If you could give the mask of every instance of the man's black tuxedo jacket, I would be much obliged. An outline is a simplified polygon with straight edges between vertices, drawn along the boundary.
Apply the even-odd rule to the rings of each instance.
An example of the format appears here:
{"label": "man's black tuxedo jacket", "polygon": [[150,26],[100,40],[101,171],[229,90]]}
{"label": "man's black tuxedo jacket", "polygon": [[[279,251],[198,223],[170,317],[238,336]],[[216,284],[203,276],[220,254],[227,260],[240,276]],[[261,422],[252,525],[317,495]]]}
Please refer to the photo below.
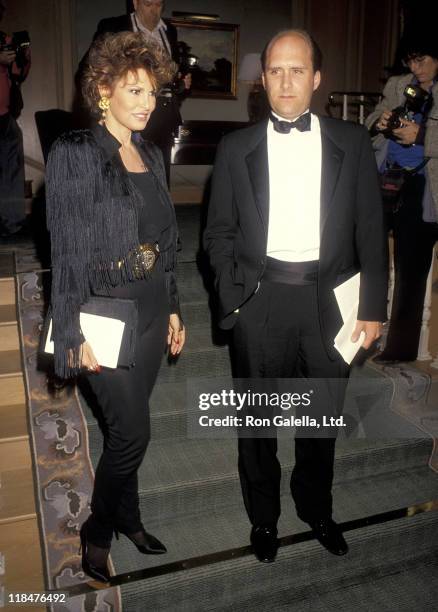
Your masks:
{"label": "man's black tuxedo jacket", "polygon": [[[360,269],[361,275],[359,320],[386,321],[387,297],[387,239],[384,231],[381,199],[375,160],[367,130],[355,124],[320,116],[322,155],[320,228],[320,255],[318,281],[318,299],[321,327],[328,354],[334,358],[333,341],[343,322],[332,289]],[[225,329],[231,328],[239,315],[234,312],[254,294],[265,268],[269,211],[269,177],[267,143],[267,121],[232,133],[223,138],[218,148],[213,175],[212,190],[204,241],[216,279],[216,286],[219,297],[219,325]],[[304,209],[307,202],[301,202]],[[295,161],[291,158],[291,168]]]}
{"label": "man's black tuxedo jacket", "polygon": [[[164,147],[173,141],[173,137],[182,121],[181,115],[179,109],[181,102],[185,95],[181,95],[178,100],[175,96],[169,99],[158,98],[156,108],[151,116],[146,129],[143,134],[148,139],[160,146]],[[131,16],[128,14],[102,19],[98,24],[93,40],[104,34],[111,33],[116,33],[124,31],[133,31]],[[179,60],[177,41],[177,32],[175,27],[169,22],[165,21],[167,27],[166,34],[171,51],[172,58],[177,64]]]}

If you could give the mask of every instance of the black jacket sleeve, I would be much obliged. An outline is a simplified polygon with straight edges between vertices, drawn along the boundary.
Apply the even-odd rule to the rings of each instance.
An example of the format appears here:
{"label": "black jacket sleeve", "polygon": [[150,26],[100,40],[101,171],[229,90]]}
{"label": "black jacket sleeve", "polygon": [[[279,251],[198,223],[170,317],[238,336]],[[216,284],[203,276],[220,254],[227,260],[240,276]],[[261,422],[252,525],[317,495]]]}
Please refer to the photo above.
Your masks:
{"label": "black jacket sleeve", "polygon": [[360,153],[357,182],[356,215],[356,233],[355,237],[361,271],[360,293],[358,319],[366,321],[387,321],[388,257],[387,237],[384,229],[383,216],[383,206],[381,200],[381,195],[374,155],[369,135],[363,128],[360,146]]}
{"label": "black jacket sleeve", "polygon": [[95,164],[96,150],[82,137],[75,140],[61,137],[53,146],[49,154],[46,174],[47,222],[51,237],[52,277],[51,302],[52,326],[52,337],[54,344],[55,371],[58,376],[65,378],[74,376],[79,372],[81,364],[81,345],[84,339],[81,331],[79,317],[81,304],[87,301],[90,294],[89,265],[92,255],[91,225],[89,215],[92,207],[95,178],[93,171]]}

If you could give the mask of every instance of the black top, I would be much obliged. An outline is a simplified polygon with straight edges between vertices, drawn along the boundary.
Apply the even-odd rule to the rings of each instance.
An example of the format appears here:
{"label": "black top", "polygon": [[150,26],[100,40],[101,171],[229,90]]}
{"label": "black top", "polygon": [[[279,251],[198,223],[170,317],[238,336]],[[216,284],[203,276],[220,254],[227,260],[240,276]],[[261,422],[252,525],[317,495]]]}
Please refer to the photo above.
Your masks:
{"label": "black top", "polygon": [[149,243],[158,245],[160,254],[151,273],[147,278],[134,280],[128,283],[104,289],[96,294],[127,299],[136,299],[138,303],[140,321],[143,320],[142,311],[149,310],[150,292],[147,285],[152,278],[156,279],[164,274],[162,265],[161,252],[168,248],[169,241],[172,240],[172,216],[170,207],[159,196],[157,180],[151,171],[140,172],[128,172],[129,178],[138,190],[140,197],[141,206],[138,212],[138,238],[139,244]]}
{"label": "black top", "polygon": [[161,250],[168,241],[169,230],[172,223],[172,216],[169,207],[163,203],[159,196],[155,178],[151,172],[147,171],[141,173],[129,172],[129,177],[136,187],[141,195],[143,205],[140,210],[138,217],[138,227],[139,243],[158,243]]}

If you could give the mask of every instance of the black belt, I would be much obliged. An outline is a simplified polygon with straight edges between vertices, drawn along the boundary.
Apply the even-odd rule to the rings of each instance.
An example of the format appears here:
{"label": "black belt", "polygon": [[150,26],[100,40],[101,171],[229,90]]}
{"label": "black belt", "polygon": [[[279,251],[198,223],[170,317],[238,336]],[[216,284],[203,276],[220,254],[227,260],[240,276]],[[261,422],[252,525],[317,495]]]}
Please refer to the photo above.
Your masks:
{"label": "black belt", "polygon": [[262,279],[266,281],[282,283],[293,285],[311,285],[317,282],[319,260],[300,262],[290,262],[278,260],[267,256],[267,264]]}

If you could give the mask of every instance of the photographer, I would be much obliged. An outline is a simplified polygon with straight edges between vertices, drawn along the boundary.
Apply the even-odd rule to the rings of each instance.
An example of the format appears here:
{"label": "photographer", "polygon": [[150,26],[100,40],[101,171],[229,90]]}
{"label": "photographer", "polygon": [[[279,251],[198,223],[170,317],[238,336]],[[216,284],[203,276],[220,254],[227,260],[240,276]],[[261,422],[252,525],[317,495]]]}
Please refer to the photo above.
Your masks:
{"label": "photographer", "polygon": [[382,194],[385,202],[389,186],[393,193],[390,212],[386,211],[388,224],[393,229],[395,280],[393,303],[386,346],[383,352],[374,359],[379,363],[392,363],[402,361],[414,361],[417,357],[426,285],[434,245],[438,237],[438,73],[438,49],[435,33],[416,32],[405,34],[400,44],[400,52],[404,65],[409,68],[410,73],[390,78],[384,88],[382,100],[368,117],[366,123],[373,139],[377,162],[382,178]]}
{"label": "photographer", "polygon": [[[0,31],[0,219],[1,225],[0,232],[3,237],[16,233],[21,227],[25,218],[24,195],[24,161],[22,133],[16,121],[21,111],[23,104],[20,90],[20,86],[27,76],[30,68],[30,52],[27,34],[22,32],[12,36]],[[0,21],[2,20],[6,7],[4,0],[0,0]]]}

